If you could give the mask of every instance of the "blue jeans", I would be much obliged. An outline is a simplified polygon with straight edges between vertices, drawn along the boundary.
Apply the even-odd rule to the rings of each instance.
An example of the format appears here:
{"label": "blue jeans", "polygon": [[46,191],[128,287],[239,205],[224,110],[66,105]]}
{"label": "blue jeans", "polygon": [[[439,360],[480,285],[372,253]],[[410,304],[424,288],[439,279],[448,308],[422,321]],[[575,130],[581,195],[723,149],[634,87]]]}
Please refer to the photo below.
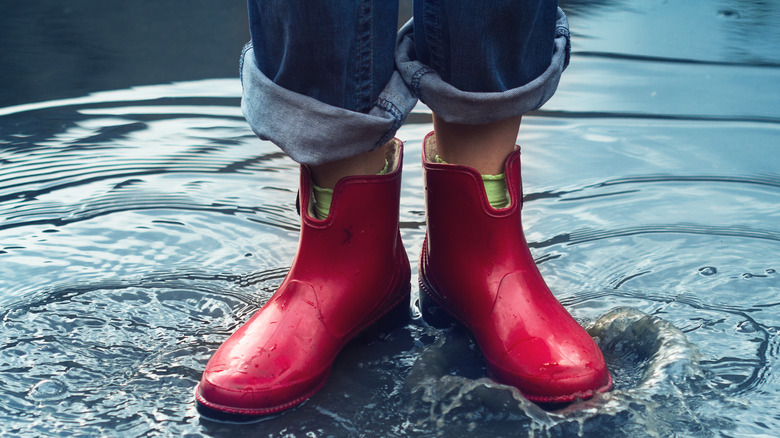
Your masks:
{"label": "blue jeans", "polygon": [[498,121],[537,109],[554,94],[561,74],[568,64],[570,47],[567,19],[554,0],[415,0],[414,18],[396,34],[398,0],[248,0],[252,42],[246,46],[241,58],[242,108],[248,123],[260,138],[274,142],[295,161],[307,164],[318,164],[352,156],[380,147],[392,138],[419,99],[443,120],[456,123],[478,124]]}

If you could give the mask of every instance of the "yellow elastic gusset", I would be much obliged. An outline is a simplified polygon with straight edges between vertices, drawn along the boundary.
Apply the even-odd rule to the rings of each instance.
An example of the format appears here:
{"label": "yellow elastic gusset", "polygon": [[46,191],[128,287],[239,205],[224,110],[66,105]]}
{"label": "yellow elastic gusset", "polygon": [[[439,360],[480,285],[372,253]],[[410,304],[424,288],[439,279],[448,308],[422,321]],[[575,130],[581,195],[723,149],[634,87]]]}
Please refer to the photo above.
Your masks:
{"label": "yellow elastic gusset", "polygon": [[[503,208],[509,205],[509,200],[505,175],[504,173],[496,175],[481,175],[485,189],[486,194],[489,204],[494,208],[498,209]],[[437,163],[448,164],[447,162],[442,159],[437,155],[435,155],[434,159]]]}
{"label": "yellow elastic gusset", "polygon": [[324,219],[328,216],[334,192],[333,189],[323,188],[313,183],[314,200],[313,211],[315,218],[320,219]]}
{"label": "yellow elastic gusset", "polygon": [[389,160],[387,159],[385,159],[385,163],[383,168],[376,174],[379,175],[384,175],[390,172],[391,170],[391,164]]}
{"label": "yellow elastic gusset", "polygon": [[491,207],[498,209],[506,207],[509,203],[505,174],[502,174],[496,175],[482,175],[485,190],[488,201]]}

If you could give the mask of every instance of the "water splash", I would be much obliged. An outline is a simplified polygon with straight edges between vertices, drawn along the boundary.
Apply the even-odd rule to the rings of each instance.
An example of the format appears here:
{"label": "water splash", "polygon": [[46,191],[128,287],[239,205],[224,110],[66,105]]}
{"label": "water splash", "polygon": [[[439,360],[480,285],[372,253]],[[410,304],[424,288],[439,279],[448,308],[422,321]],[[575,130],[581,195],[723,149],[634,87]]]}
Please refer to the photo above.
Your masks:
{"label": "water splash", "polygon": [[[690,388],[691,383],[700,381],[704,376],[699,364],[699,352],[695,345],[689,342],[683,332],[660,318],[651,316],[633,308],[622,307],[613,310],[601,316],[588,330],[602,350],[611,359],[610,363],[617,368],[614,372],[616,389],[629,389],[633,391],[650,391],[654,393],[679,392],[681,388]],[[634,371],[627,373],[626,368]]]}
{"label": "water splash", "polygon": [[439,436],[447,436],[457,430],[467,429],[476,436],[504,436],[521,429],[532,436],[589,436],[599,430],[609,430],[617,435],[662,436],[687,431],[692,433],[709,426],[699,415],[690,400],[712,391],[698,360],[700,353],[681,331],[665,321],[632,308],[612,309],[597,319],[587,330],[602,348],[616,385],[611,392],[565,406],[547,406],[547,410],[527,400],[513,387],[499,384],[484,377],[466,377],[469,368],[480,368],[481,361],[473,343],[455,329],[438,334],[435,340],[422,351],[407,376],[403,386],[411,398],[408,410],[418,428],[436,431]]}

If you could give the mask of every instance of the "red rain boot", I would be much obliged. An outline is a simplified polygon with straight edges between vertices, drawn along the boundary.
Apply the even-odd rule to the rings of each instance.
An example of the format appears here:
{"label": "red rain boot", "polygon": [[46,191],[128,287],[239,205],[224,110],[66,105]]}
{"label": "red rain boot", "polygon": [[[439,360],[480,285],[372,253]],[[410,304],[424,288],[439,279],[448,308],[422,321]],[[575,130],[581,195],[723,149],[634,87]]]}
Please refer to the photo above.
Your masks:
{"label": "red rain boot", "polygon": [[396,169],[386,175],[345,177],[336,184],[329,217],[323,220],[315,219],[307,209],[312,190],[310,172],[306,166],[301,166],[300,199],[302,224],[298,251],[288,274],[278,290],[258,312],[223,343],[208,363],[196,392],[197,401],[210,408],[232,414],[265,415],[291,408],[313,395],[325,382],[334,361],[345,344],[389,311],[407,300],[410,288],[410,266],[402,244],[398,227],[402,154],[400,142],[396,141],[390,154]]}
{"label": "red rain boot", "polygon": [[549,290],[535,264],[524,236],[521,220],[521,206],[520,153],[519,148],[508,156],[505,163],[506,180],[511,204],[503,209],[492,209],[487,200],[481,175],[471,167],[436,163],[436,138],[430,133],[424,141],[423,155],[426,189],[427,219],[427,236],[423,246],[419,268],[421,289],[435,302],[464,325],[474,336],[485,358],[489,375],[499,382],[517,387],[526,398],[538,402],[566,402],[581,398],[587,398],[609,389],[612,383],[601,352],[587,333],[567,312]]}

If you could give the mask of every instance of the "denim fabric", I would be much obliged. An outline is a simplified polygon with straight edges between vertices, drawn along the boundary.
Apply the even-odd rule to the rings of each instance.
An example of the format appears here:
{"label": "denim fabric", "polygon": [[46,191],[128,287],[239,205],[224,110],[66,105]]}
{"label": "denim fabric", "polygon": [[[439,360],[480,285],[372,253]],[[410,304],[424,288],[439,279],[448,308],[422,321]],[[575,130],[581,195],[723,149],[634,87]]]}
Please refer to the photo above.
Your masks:
{"label": "denim fabric", "polygon": [[392,0],[340,0],[336,1],[248,0],[252,41],[242,53],[241,74],[243,89],[242,109],[251,127],[260,138],[273,141],[295,161],[307,164],[321,164],[375,149],[391,139],[419,98],[444,120],[472,124],[496,121],[538,108],[554,94],[561,73],[568,62],[569,42],[568,23],[554,0],[520,1],[416,0],[415,9],[417,19],[406,24],[396,36],[397,2]]}
{"label": "denim fabric", "polygon": [[555,1],[528,1],[506,0],[473,1],[453,0],[416,0],[414,4],[414,25],[408,34],[413,38],[416,59],[438,73],[444,81],[462,91],[475,92],[495,92],[504,91],[524,85],[543,73],[549,64],[552,51],[557,10]]}
{"label": "denim fabric", "polygon": [[359,112],[368,112],[384,86],[389,81],[394,69],[394,53],[398,16],[398,0],[329,0],[325,1],[303,0],[251,0],[248,2],[251,34],[256,64],[263,74],[282,87],[314,98],[331,105]]}
{"label": "denim fabric", "polygon": [[[557,20],[551,32],[554,36],[553,49],[546,59],[544,71],[531,79],[518,74],[514,87],[501,91],[464,91],[455,87],[443,79],[441,74],[416,58],[414,24],[409,22],[400,30],[398,46],[396,50],[396,65],[405,81],[412,89],[417,97],[435,113],[445,121],[455,123],[474,124],[489,123],[524,114],[540,107],[551,98],[557,88],[561,75],[569,61],[570,47],[568,21],[562,10],[557,9]],[[497,57],[504,53],[508,57],[514,56],[518,51],[508,50],[504,52],[498,52]],[[500,71],[495,71],[495,78],[503,77]]]}

